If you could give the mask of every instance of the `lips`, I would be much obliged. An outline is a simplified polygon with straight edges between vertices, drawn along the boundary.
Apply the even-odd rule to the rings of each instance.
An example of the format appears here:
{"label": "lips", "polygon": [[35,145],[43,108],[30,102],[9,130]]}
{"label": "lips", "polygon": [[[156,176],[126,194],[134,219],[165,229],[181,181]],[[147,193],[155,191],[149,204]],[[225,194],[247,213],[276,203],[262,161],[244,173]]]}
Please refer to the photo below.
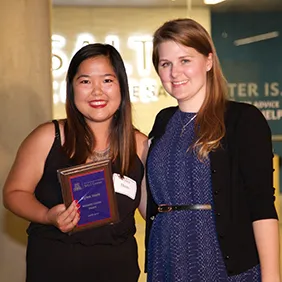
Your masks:
{"label": "lips", "polygon": [[92,100],[94,101],[90,101],[89,104],[92,108],[102,108],[106,106],[107,104],[108,103],[104,100]]}

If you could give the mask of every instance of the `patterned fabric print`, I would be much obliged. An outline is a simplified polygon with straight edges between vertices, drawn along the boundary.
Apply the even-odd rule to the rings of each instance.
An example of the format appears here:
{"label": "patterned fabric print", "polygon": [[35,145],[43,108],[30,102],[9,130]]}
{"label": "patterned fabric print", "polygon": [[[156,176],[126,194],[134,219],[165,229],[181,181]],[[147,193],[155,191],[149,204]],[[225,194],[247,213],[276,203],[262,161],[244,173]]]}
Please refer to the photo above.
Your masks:
{"label": "patterned fabric print", "polygon": [[[201,210],[199,211],[176,211],[165,213],[159,213],[154,220],[150,236],[148,262],[148,281],[153,282],[224,282],[237,282],[260,281],[258,266],[246,273],[228,278],[216,236],[214,216],[212,210]],[[157,204],[183,205],[188,204],[212,204],[212,192],[209,160],[201,162],[192,151],[186,152],[194,137],[193,132],[194,122],[190,123],[186,128],[181,138],[180,135],[182,127],[195,115],[192,113],[184,113],[177,111],[167,126],[166,132],[161,139],[157,141],[148,159],[148,178],[153,197]]]}

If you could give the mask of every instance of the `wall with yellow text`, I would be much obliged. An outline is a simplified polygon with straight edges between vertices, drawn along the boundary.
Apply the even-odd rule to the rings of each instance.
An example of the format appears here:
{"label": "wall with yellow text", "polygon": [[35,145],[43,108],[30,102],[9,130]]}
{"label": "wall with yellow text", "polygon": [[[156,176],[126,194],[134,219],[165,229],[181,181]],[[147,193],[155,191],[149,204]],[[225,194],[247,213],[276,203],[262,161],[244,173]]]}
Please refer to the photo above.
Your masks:
{"label": "wall with yellow text", "polygon": [[[129,81],[131,99],[133,107],[133,113],[134,123],[137,128],[147,134],[150,130],[156,114],[159,110],[167,106],[176,105],[176,101],[168,95],[161,87],[157,76],[154,70],[151,62],[152,42],[152,34],[162,23],[168,20],[181,17],[186,17],[187,13],[186,8],[152,8],[148,9],[140,8],[97,8],[89,7],[85,8],[71,7],[54,7],[53,12],[52,32],[53,58],[53,73],[54,81],[53,85],[54,93],[54,118],[61,118],[65,117],[64,103],[65,95],[65,75],[68,64],[71,57],[79,48],[86,44],[96,42],[109,43],[115,46],[120,52],[125,62]],[[210,32],[210,12],[208,8],[204,9],[196,9],[189,12],[190,16],[201,23]]]}

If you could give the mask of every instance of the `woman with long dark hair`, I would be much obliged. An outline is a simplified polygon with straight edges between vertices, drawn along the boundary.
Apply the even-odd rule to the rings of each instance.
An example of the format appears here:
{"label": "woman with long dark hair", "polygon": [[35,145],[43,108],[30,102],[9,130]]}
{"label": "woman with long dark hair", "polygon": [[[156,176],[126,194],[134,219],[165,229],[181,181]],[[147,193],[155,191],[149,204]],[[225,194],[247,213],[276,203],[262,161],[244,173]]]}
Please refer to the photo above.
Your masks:
{"label": "woman with long dark hair", "polygon": [[[134,237],[135,231],[134,211],[139,207],[141,214],[145,216],[146,191],[143,180],[145,159],[147,150],[147,138],[132,126],[131,106],[126,72],[122,58],[115,48],[111,45],[95,43],[85,46],[78,51],[71,60],[67,75],[66,119],[42,124],[31,133],[22,144],[4,187],[4,203],[7,208],[17,215],[31,222],[28,228],[27,265],[27,282],[84,281],[107,282],[118,281],[137,282],[140,272],[138,264],[137,245]],[[57,177],[57,169],[98,161],[110,158],[113,172],[119,179],[119,187],[115,187],[119,218],[117,223],[69,234],[80,220],[80,205],[75,201],[68,207],[64,206],[60,184]]]}

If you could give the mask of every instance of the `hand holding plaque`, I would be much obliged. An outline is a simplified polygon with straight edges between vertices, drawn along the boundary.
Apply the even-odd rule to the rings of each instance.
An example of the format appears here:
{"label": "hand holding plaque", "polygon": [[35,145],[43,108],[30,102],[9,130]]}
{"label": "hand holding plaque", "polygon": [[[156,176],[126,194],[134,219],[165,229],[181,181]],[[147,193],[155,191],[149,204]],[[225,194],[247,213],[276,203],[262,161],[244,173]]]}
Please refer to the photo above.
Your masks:
{"label": "hand holding plaque", "polygon": [[99,162],[84,164],[58,170],[58,177],[61,184],[62,193],[64,202],[67,207],[75,200],[80,204],[80,219],[76,227],[70,232],[75,232],[87,229],[117,222],[119,218],[115,193],[113,183],[111,165],[111,160],[107,159]]}

